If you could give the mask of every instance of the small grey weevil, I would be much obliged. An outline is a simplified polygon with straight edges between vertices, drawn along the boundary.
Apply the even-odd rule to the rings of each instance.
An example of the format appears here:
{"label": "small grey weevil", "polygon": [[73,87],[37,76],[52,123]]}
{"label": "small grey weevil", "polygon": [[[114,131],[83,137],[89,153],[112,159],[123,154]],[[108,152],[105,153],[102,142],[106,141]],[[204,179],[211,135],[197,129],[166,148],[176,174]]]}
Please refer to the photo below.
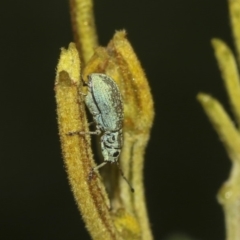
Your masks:
{"label": "small grey weevil", "polygon": [[101,147],[102,153],[104,160],[101,164],[92,169],[90,176],[91,177],[94,171],[102,167],[108,163],[116,163],[122,176],[130,187],[132,192],[134,192],[134,190],[124,175],[119,165],[118,160],[123,144],[123,137],[122,131],[124,114],[123,107],[123,103],[121,94],[117,85],[112,78],[107,75],[98,73],[93,73],[88,76],[88,92],[85,98],[85,102],[89,110],[93,117],[94,121],[96,125],[96,131],[86,133],[81,131],[80,134],[94,134],[101,135]]}

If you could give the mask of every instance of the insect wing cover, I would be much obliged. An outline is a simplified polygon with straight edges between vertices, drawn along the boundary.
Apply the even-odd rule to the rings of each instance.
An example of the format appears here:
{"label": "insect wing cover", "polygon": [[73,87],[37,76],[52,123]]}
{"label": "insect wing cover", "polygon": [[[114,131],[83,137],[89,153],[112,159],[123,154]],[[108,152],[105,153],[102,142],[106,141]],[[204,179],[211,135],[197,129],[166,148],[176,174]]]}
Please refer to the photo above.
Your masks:
{"label": "insect wing cover", "polygon": [[89,78],[91,82],[93,99],[95,102],[100,113],[101,119],[102,124],[105,131],[116,131],[122,129],[123,115],[123,104],[121,95],[118,87],[112,78],[104,74],[102,74],[96,73],[98,74],[93,74],[89,75]]}
{"label": "insect wing cover", "polygon": [[91,92],[91,88],[89,86],[89,91],[86,97],[85,98],[85,102],[90,112],[93,116],[93,117],[100,114],[100,112],[94,100]]}

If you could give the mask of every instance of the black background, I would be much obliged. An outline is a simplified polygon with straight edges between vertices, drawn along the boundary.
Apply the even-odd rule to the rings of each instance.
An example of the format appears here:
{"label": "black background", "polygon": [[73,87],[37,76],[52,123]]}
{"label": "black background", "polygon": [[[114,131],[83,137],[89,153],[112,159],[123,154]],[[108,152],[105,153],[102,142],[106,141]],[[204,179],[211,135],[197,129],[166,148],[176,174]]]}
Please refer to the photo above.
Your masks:
{"label": "black background", "polygon": [[[187,234],[195,239],[220,240],[225,237],[223,212],[216,199],[216,195],[222,183],[227,179],[231,164],[221,143],[196,99],[196,94],[201,91],[209,93],[219,99],[229,111],[227,97],[213,53],[210,43],[211,38],[218,37],[224,40],[233,48],[228,13],[227,0],[189,0],[179,1],[147,0],[137,1],[95,0],[96,21],[101,45],[106,45],[116,30],[126,28],[129,38],[147,74],[155,101],[156,118],[146,156],[145,172],[146,194],[153,233],[156,239],[162,239],[170,234],[178,232]],[[61,156],[56,120],[54,92],[53,88],[55,75],[55,69],[61,47],[67,47],[72,38],[67,0],[34,0],[10,1],[2,0],[0,4],[0,90],[0,127],[0,239],[90,239],[79,214],[69,187]]]}

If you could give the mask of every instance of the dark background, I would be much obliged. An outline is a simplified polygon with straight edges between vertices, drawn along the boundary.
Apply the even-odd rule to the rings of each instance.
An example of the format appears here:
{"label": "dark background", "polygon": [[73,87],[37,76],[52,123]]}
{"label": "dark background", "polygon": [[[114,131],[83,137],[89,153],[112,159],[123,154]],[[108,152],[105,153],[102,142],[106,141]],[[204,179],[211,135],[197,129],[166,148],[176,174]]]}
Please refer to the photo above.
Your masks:
{"label": "dark background", "polygon": [[[223,240],[225,235],[223,212],[216,199],[217,192],[223,182],[227,179],[231,165],[221,143],[196,99],[196,94],[201,91],[210,93],[217,98],[229,109],[227,98],[210,42],[211,38],[218,37],[224,40],[233,48],[228,13],[227,0],[189,0],[179,1],[147,0],[137,1],[95,0],[96,20],[101,45],[106,45],[116,30],[125,28],[128,32],[128,37],[136,51],[149,79],[155,101],[156,118],[146,156],[145,172],[146,194],[153,233],[156,239],[162,239],[172,233],[184,233],[196,239],[209,240]],[[72,38],[67,0],[34,0],[10,1],[2,0],[0,4],[0,84],[1,91],[0,98],[0,139],[0,239],[52,239],[90,239],[79,214],[69,187],[61,156],[56,120],[54,90],[55,68],[59,57],[60,47],[67,47]]]}

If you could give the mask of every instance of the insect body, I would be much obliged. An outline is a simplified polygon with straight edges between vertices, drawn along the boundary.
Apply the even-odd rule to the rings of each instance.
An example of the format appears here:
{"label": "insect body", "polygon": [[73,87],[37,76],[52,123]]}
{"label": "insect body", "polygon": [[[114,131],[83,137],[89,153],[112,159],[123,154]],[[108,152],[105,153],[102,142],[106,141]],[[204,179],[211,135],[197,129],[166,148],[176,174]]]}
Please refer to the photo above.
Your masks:
{"label": "insect body", "polygon": [[85,102],[90,112],[93,116],[97,129],[96,134],[104,133],[101,137],[101,145],[102,153],[104,158],[104,162],[117,162],[120,154],[123,142],[122,136],[123,116],[123,107],[122,98],[119,90],[115,82],[108,76],[104,74],[94,73],[88,76],[89,80],[88,85],[88,93],[85,99]]}
{"label": "insect body", "polygon": [[89,110],[92,115],[97,128],[95,132],[89,132],[92,134],[101,134],[101,148],[104,160],[103,162],[92,170],[92,172],[100,168],[109,162],[112,163],[116,163],[119,169],[121,174],[130,186],[132,191],[134,191],[128,181],[124,176],[123,173],[118,164],[118,160],[123,144],[122,130],[123,124],[123,119],[124,115],[122,97],[118,87],[112,78],[104,74],[97,73],[93,73],[88,76],[88,92],[85,99],[85,102]]}

